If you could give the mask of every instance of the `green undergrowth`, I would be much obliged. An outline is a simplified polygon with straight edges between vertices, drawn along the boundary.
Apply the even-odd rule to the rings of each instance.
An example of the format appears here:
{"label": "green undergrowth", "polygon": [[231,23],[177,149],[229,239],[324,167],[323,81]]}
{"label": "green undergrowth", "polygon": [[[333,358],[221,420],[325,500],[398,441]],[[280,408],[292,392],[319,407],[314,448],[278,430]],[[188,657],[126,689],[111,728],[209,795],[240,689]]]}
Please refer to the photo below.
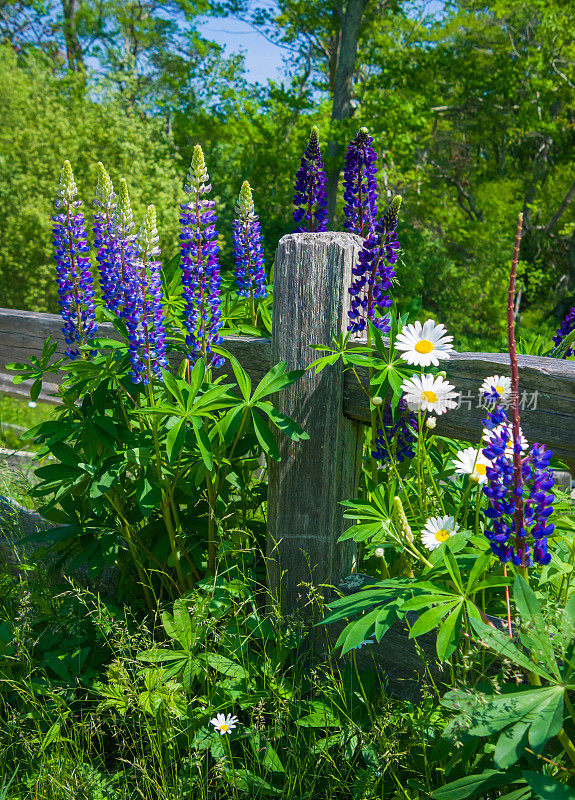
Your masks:
{"label": "green undergrowth", "polygon": [[[264,610],[265,595],[249,576],[232,565],[216,581],[202,580],[194,590],[153,618],[143,618],[137,608],[122,607],[70,584],[55,585],[44,572],[0,573],[0,796],[4,800],[143,800],[165,800],[266,797],[316,799],[427,798],[431,789],[442,784],[443,767],[434,761],[433,752],[439,743],[446,716],[428,696],[415,703],[390,698],[371,670],[358,671],[355,652],[340,660],[326,641],[315,656],[303,621],[279,616],[276,609]],[[218,713],[237,715],[237,726],[230,735],[219,735],[209,721]]]}

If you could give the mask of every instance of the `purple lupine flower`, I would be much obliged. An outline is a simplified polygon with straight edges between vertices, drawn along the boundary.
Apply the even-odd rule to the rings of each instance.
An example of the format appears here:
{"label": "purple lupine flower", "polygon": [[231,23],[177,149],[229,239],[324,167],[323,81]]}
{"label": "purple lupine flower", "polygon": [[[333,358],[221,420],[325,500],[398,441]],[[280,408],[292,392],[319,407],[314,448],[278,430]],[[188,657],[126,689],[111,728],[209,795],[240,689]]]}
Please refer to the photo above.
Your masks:
{"label": "purple lupine flower", "polygon": [[[351,271],[354,277],[352,285],[348,290],[351,296],[351,309],[347,312],[350,319],[347,330],[355,333],[367,330],[369,320],[384,334],[390,330],[388,315],[381,316],[381,313],[392,305],[392,300],[389,294],[392,279],[395,275],[394,265],[398,259],[399,243],[396,231],[401,200],[401,196],[396,196],[391,203],[382,217],[365,239],[356,264]],[[376,317],[376,310],[380,315]]]}
{"label": "purple lupine flower", "polygon": [[[575,329],[575,305],[569,312],[564,320],[561,324],[553,338],[554,343],[558,347],[568,335],[572,333]],[[575,353],[575,345],[570,345],[561,358],[567,358]]]}
{"label": "purple lupine flower", "polygon": [[236,268],[235,273],[237,292],[240,297],[251,298],[252,308],[252,317],[256,317],[254,299],[265,298],[268,294],[265,281],[264,256],[259,219],[255,212],[252,191],[248,181],[243,181],[236,208],[237,216],[233,223],[233,239]]}
{"label": "purple lupine flower", "polygon": [[373,138],[368,132],[367,128],[362,127],[351,142],[347,151],[344,172],[344,211],[346,218],[344,225],[347,230],[358,235],[363,238],[372,230],[375,224],[377,215],[377,197],[376,166],[377,154],[372,146]]}
{"label": "purple lupine flower", "polygon": [[131,285],[131,291],[124,306],[124,316],[128,332],[129,354],[132,370],[131,375],[133,382],[148,385],[152,375],[161,379],[161,369],[167,367],[164,316],[162,306],[163,295],[161,286],[160,263],[156,258],[161,253],[158,244],[159,239],[156,224],[156,211],[154,205],[149,205],[138,238],[139,255],[134,265],[135,273]]}
{"label": "purple lupine flower", "polygon": [[93,202],[97,210],[93,215],[93,221],[94,241],[99,271],[99,281],[103,303],[109,310],[119,313],[121,296],[120,289],[120,262],[118,244],[115,236],[113,220],[116,208],[115,195],[112,182],[102,163],[98,162],[98,178],[95,198]]}
{"label": "purple lupine flower", "polygon": [[71,360],[80,357],[80,352],[74,345],[85,343],[95,335],[96,329],[93,279],[91,271],[84,215],[76,211],[81,205],[81,201],[74,199],[77,194],[77,188],[70,162],[66,160],[61,172],[60,183],[55,204],[56,208],[63,210],[52,217],[60,313],[64,322],[62,329],[65,341],[69,346],[65,353]]}
{"label": "purple lupine flower", "polygon": [[319,146],[319,130],[314,126],[311,131],[307,147],[301,160],[300,168],[296,174],[295,190],[293,203],[295,207],[293,215],[295,224],[294,233],[301,232],[318,232],[327,230],[327,201],[326,190],[327,178],[324,167]]}
{"label": "purple lupine flower", "polygon": [[[484,513],[491,522],[491,528],[485,531],[485,536],[489,540],[493,553],[504,563],[511,561],[516,565],[532,566],[534,561],[542,566],[548,564],[551,559],[546,538],[554,531],[554,525],[548,522],[553,510],[554,495],[550,491],[555,483],[549,465],[552,452],[535,443],[528,454],[521,459],[522,486],[514,489],[514,473],[513,454],[522,453],[524,445],[520,437],[514,443],[511,425],[503,408],[497,405],[483,422],[490,433],[487,445],[483,450],[483,455],[493,463],[485,469],[488,481],[483,490],[491,505]],[[518,531],[514,531],[514,517],[522,500],[523,522]],[[532,552],[526,539],[532,537]]]}
{"label": "purple lupine flower", "polygon": [[192,364],[201,356],[207,361],[207,355],[212,353],[210,366],[219,367],[225,359],[211,349],[223,340],[218,331],[222,328],[220,297],[220,279],[216,223],[215,202],[203,197],[211,191],[202,148],[196,144],[184,189],[193,196],[190,203],[181,204],[181,261],[183,292],[185,303],[184,323],[187,331],[186,343],[188,350],[187,358]]}
{"label": "purple lupine flower", "polygon": [[382,413],[382,420],[383,428],[378,428],[375,443],[376,448],[371,454],[373,458],[385,464],[391,460],[393,453],[398,462],[413,458],[415,454],[413,447],[417,434],[418,425],[416,416],[410,413],[406,414],[407,406],[405,399],[401,398],[398,408],[402,415],[394,424],[391,406],[387,406]]}

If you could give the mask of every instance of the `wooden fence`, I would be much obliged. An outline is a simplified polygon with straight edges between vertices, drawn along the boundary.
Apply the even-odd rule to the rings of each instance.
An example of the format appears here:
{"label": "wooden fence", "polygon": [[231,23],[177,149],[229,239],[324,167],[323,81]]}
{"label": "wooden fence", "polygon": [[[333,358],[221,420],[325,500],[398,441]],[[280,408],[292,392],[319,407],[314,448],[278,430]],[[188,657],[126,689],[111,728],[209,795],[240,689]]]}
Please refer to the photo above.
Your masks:
{"label": "wooden fence", "polygon": [[[279,409],[301,423],[311,439],[295,444],[284,438],[280,443],[282,462],[271,464],[268,503],[268,550],[271,592],[280,596],[285,609],[297,604],[298,584],[302,581],[335,585],[353,570],[355,552],[352,543],[336,544],[347,525],[338,501],[354,497],[358,489],[362,444],[362,423],[369,422],[369,404],[355,376],[336,365],[316,375],[311,371],[278,396]],[[308,345],[328,343],[346,327],[352,266],[358,255],[361,241],[347,233],[329,232],[317,234],[291,234],[280,240],[276,255],[272,338],[228,337],[223,345],[239,359],[253,381],[259,380],[274,362],[286,361],[291,369],[307,367],[319,354]],[[529,441],[544,443],[571,467],[575,467],[575,363],[529,356],[519,356],[521,394],[525,393],[526,406],[522,413],[522,428]],[[471,442],[479,442],[482,412],[477,403],[479,384],[492,373],[510,374],[507,354],[455,353],[445,366],[448,378],[463,395],[461,407],[438,418],[436,433]],[[17,396],[27,395],[27,386],[14,386],[4,366],[11,362],[24,362],[41,351],[44,340],[50,333],[59,341],[59,353],[63,353],[60,316],[0,308],[0,391]],[[100,325],[100,333],[113,336],[111,325]],[[47,386],[40,399],[54,402]],[[368,381],[365,369],[357,371],[365,387]]]}

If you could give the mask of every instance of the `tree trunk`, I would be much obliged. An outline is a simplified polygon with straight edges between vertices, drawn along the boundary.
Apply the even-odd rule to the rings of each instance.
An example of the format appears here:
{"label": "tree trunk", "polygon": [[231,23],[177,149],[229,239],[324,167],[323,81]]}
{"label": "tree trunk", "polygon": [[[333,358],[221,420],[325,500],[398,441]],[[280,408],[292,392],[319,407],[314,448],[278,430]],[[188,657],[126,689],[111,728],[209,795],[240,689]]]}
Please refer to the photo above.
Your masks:
{"label": "tree trunk", "polygon": [[[345,4],[341,1],[335,4],[336,11],[340,22],[340,32],[336,57],[332,111],[331,119],[335,123],[349,118],[353,115],[352,96],[352,83],[355,70],[360,29],[365,10],[370,0],[348,0]],[[327,194],[328,208],[328,218],[333,221],[335,210],[338,184],[341,167],[340,159],[342,148],[340,143],[335,139],[328,143],[328,157],[329,155]]]}
{"label": "tree trunk", "polygon": [[63,31],[66,45],[67,57],[69,69],[75,72],[80,72],[84,71],[83,53],[77,33],[76,24],[76,15],[83,0],[62,0],[62,4],[64,19]]}

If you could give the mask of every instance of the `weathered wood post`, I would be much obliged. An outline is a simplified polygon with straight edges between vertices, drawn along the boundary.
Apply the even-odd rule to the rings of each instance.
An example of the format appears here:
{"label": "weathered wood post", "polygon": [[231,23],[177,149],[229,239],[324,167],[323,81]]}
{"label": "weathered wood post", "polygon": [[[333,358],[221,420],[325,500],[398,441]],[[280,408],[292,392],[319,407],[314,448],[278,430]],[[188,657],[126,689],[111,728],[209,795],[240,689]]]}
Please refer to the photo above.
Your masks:
{"label": "weathered wood post", "polygon": [[[362,444],[361,425],[343,416],[343,371],[339,363],[323,370],[319,375],[309,370],[298,382],[279,394],[279,409],[297,421],[309,435],[310,439],[294,444],[283,436],[280,444],[281,462],[270,465],[268,500],[268,574],[270,595],[280,600],[283,609],[291,610],[297,605],[298,583],[335,584],[352,570],[356,545],[348,542],[337,544],[338,537],[350,523],[343,519],[343,508],[338,502],[355,496],[359,477]],[[321,354],[309,347],[313,344],[331,344],[334,337],[347,328],[351,271],[362,242],[357,236],[339,232],[289,234],[280,240],[275,259],[272,353],[272,364],[285,361],[290,369],[303,369]]]}

